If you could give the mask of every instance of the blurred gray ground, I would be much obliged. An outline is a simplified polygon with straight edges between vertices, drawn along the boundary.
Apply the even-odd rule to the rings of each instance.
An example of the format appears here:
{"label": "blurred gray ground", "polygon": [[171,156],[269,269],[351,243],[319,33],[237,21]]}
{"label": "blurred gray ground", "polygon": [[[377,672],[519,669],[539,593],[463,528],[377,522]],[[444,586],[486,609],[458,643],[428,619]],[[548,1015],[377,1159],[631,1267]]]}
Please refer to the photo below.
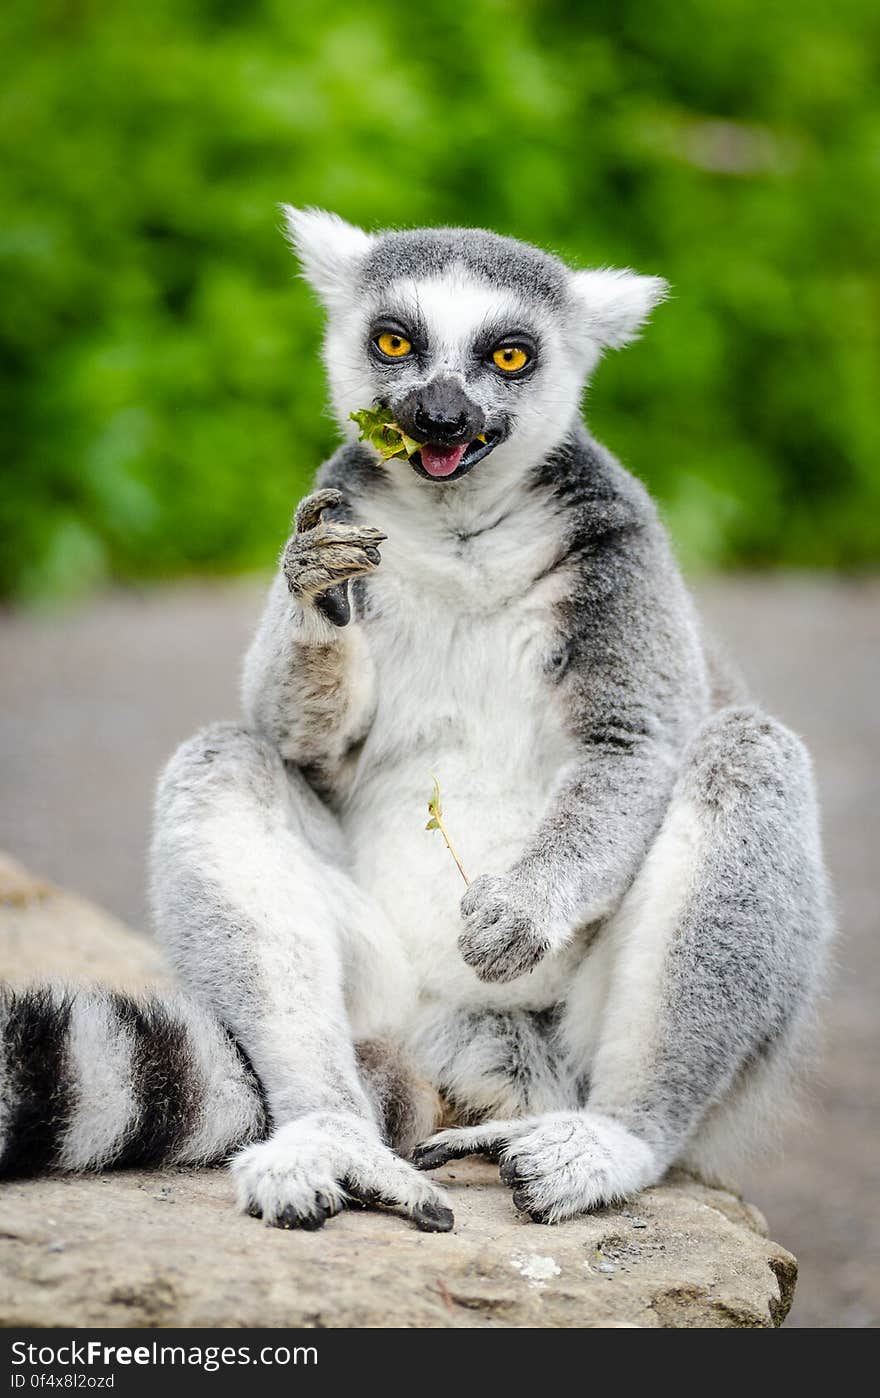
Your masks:
{"label": "blurred gray ground", "polygon": [[[761,700],[806,738],[816,758],[843,931],[836,982],[828,1013],[828,1044],[823,1073],[809,1118],[788,1132],[783,1158],[753,1171],[744,1188],[769,1216],[772,1235],[798,1255],[802,1272],[790,1325],[870,1328],[880,1322],[880,1230],[878,1144],[880,1140],[880,964],[876,952],[880,848],[878,785],[880,664],[880,582],[856,583],[828,578],[727,578],[699,586],[704,611],[743,667]],[[246,581],[109,595],[85,610],[45,621],[16,615],[0,618],[0,771],[2,775],[1,844],[40,874],[95,898],[138,927],[145,924],[144,863],[154,779],[160,764],[177,742],[207,720],[236,714],[239,661],[260,607],[261,584]]]}

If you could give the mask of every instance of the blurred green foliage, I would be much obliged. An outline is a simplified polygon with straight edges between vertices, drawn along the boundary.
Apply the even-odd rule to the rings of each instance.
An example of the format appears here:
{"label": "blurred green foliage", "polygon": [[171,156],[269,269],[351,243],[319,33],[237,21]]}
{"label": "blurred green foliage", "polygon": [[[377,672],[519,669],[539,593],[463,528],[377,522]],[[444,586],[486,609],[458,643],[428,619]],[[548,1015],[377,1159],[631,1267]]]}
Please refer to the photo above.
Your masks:
{"label": "blurred green foliage", "polygon": [[642,342],[603,364],[592,392],[591,425],[656,492],[689,564],[863,566],[880,558],[880,462],[877,397],[880,326],[880,8],[871,0],[593,0],[473,0],[455,9],[439,0],[394,0],[368,7],[359,0],[157,0],[144,7],[112,0],[8,0],[0,18],[3,295],[0,304],[3,371],[0,591],[25,600],[69,595],[102,580],[267,564],[283,539],[294,502],[334,440],[317,356],[321,320],[278,234],[277,201],[322,204],[370,227],[438,222],[487,225],[554,248],[582,265],[617,263],[668,276],[676,290]]}

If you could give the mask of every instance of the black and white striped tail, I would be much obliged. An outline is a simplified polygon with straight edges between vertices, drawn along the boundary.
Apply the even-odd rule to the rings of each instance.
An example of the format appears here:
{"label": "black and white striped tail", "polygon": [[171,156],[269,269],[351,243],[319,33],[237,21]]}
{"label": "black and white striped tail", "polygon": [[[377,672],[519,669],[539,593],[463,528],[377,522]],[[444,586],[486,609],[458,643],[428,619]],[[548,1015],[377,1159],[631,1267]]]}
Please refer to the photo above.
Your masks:
{"label": "black and white striped tail", "polygon": [[125,1166],[219,1162],[238,1147],[267,1135],[268,1119],[260,1085],[243,1051],[219,1022],[183,996],[137,999],[121,993],[96,990],[68,991],[52,987],[0,992],[0,1176],[26,1176],[52,1169],[83,1171]]}

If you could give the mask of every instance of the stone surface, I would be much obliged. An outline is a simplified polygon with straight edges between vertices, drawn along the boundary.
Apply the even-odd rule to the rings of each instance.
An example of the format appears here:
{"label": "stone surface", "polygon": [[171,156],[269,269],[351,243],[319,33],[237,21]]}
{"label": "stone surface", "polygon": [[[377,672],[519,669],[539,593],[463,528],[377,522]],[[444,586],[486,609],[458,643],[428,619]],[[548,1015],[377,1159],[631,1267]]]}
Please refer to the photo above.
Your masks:
{"label": "stone surface", "polygon": [[[681,1178],[646,1192],[629,1205],[549,1228],[522,1220],[493,1166],[472,1160],[437,1173],[453,1197],[457,1229],[449,1235],[424,1235],[397,1217],[365,1210],[345,1212],[318,1233],[283,1232],[234,1213],[229,1179],[223,1170],[126,1171],[90,1177],[58,1177],[5,1183],[0,1189],[0,1326],[573,1327],[769,1328],[783,1323],[797,1277],[794,1257],[767,1239],[761,1215],[734,1195]],[[22,981],[49,974],[77,980],[93,978],[134,990],[162,981],[162,967],[151,943],[89,903],[37,881],[5,857],[0,862],[0,979]]]}
{"label": "stone surface", "polygon": [[[283,1232],[234,1213],[224,1171],[127,1172],[90,1178],[47,1179],[7,1184],[0,1191],[0,1324],[27,1326],[510,1327],[769,1328],[783,1320],[795,1281],[795,1259],[762,1236],[753,1213],[734,1196],[685,1182],[648,1190],[631,1208],[609,1210],[550,1229],[520,1220],[491,1165],[474,1162],[438,1173],[454,1199],[456,1231],[447,1235],[423,1235],[401,1220],[373,1211],[345,1212],[317,1233]],[[634,1228],[635,1209],[646,1227]]]}

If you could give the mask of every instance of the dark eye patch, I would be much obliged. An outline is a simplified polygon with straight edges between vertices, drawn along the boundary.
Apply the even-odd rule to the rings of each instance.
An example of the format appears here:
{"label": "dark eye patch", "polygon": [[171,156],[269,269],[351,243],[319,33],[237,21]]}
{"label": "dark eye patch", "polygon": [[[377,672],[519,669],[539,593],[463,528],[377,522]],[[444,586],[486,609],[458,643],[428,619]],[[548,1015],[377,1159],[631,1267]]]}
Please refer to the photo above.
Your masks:
{"label": "dark eye patch", "polygon": [[476,360],[490,365],[493,352],[500,348],[514,347],[523,349],[528,356],[528,363],[519,371],[508,377],[519,378],[527,376],[536,365],[539,357],[539,344],[535,335],[523,327],[511,327],[509,323],[496,322],[481,328],[473,343],[473,353]]}
{"label": "dark eye patch", "polygon": [[412,346],[412,354],[423,355],[427,352],[427,332],[419,314],[378,314],[371,320],[368,332],[369,344],[370,349],[378,361],[388,364],[388,359],[378,349],[375,342],[384,333],[398,336],[409,341]]}

